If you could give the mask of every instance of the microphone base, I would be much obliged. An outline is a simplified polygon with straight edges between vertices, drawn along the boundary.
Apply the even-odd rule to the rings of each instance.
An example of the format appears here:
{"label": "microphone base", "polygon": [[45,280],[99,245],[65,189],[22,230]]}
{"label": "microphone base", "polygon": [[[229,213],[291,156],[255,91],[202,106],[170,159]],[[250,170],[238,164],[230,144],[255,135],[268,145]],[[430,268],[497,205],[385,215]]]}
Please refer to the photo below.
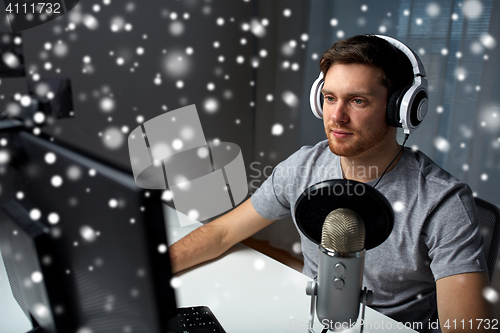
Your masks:
{"label": "microphone base", "polygon": [[[317,286],[317,281],[315,278],[313,281],[309,281],[306,288],[306,294],[311,296],[311,305],[310,312],[308,329],[307,333],[316,333],[314,330],[314,324],[316,308]],[[364,330],[365,314],[366,305],[371,303],[373,299],[373,292],[365,287],[361,291],[361,298],[360,296],[361,304],[361,310],[360,333],[363,333]],[[329,330],[328,326],[324,326],[321,333],[334,332],[340,332],[349,328],[343,327],[339,330]]]}

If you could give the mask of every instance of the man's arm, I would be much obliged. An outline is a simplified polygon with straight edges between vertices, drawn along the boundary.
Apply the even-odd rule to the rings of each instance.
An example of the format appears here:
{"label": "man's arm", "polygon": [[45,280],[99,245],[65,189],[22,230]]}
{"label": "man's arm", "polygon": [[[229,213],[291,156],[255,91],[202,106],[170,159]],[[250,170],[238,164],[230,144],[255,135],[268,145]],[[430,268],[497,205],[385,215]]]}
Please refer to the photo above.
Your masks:
{"label": "man's arm", "polygon": [[486,272],[474,272],[454,275],[442,278],[436,281],[438,311],[440,324],[442,332],[489,332],[493,325],[491,311],[491,307],[483,295],[483,291],[489,284],[489,278]]}
{"label": "man's arm", "polygon": [[174,244],[169,249],[173,272],[175,273],[193,266],[200,263],[216,258],[225,252],[235,244],[251,236],[273,222],[260,216],[254,208],[249,198],[246,201],[228,213],[215,220],[210,222],[195,230]]}

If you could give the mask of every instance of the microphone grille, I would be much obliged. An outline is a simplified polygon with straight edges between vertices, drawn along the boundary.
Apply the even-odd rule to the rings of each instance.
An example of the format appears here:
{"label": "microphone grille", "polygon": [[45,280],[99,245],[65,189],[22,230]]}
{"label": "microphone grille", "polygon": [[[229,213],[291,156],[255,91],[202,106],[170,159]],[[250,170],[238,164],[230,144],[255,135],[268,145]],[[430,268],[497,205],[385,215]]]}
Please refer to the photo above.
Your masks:
{"label": "microphone grille", "polygon": [[328,250],[336,252],[348,253],[361,251],[364,247],[365,239],[365,226],[361,217],[355,211],[345,208],[339,208],[329,213],[325,220],[322,230],[322,236],[321,245]]}

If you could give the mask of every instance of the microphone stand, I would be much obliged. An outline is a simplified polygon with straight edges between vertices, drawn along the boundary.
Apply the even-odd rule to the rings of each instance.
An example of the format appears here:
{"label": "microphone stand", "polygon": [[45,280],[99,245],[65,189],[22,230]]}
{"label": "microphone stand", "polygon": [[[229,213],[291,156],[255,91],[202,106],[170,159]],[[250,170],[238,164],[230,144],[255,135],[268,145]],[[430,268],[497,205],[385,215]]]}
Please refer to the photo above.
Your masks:
{"label": "microphone stand", "polygon": [[[317,333],[313,329],[314,322],[316,309],[317,285],[317,281],[316,277],[313,281],[309,281],[306,287],[306,294],[311,296],[311,308],[310,312],[308,329],[307,333]],[[361,310],[361,314],[360,333],[363,333],[364,329],[365,311],[366,305],[371,303],[373,300],[373,292],[365,287],[361,290],[360,299],[362,305]],[[324,327],[322,333],[328,332],[328,327]]]}
{"label": "microphone stand", "polygon": [[316,309],[315,308],[316,303],[317,287],[317,282],[315,277],[314,280],[307,283],[306,290],[306,294],[311,296],[311,308],[309,318],[309,324],[308,333],[315,333],[313,329],[314,322]]}

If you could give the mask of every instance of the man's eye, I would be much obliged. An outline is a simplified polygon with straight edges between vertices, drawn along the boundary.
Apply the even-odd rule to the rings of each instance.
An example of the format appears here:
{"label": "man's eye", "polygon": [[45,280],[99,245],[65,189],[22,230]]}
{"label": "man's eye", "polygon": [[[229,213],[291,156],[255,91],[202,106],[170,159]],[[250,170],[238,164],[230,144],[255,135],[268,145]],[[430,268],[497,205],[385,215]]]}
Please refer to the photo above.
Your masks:
{"label": "man's eye", "polygon": [[359,99],[354,99],[353,102],[357,105],[361,105],[363,102],[363,100]]}
{"label": "man's eye", "polygon": [[334,98],[330,96],[326,96],[325,99],[329,102],[334,102]]}

